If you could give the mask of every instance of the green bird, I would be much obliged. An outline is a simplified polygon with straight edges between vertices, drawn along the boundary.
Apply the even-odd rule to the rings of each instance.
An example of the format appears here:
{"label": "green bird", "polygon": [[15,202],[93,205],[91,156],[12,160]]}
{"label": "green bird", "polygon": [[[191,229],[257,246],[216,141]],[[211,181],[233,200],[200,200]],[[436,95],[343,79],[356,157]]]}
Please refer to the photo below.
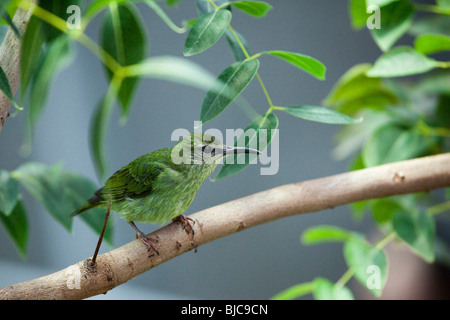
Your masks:
{"label": "green bird", "polygon": [[205,179],[214,171],[220,159],[227,155],[241,153],[261,154],[258,150],[248,148],[227,146],[213,136],[202,133],[193,133],[186,136],[173,147],[165,148],[143,155],[117,171],[106,181],[104,186],[95,192],[84,206],[72,213],[73,216],[95,207],[109,209],[115,211],[132,226],[136,233],[136,237],[140,238],[149,250],[153,249],[156,253],[159,253],[156,247],[151,243],[151,239],[147,238],[144,233],[137,228],[134,222],[147,223],[164,223],[178,220],[182,222],[193,230],[188,220],[183,214],[191,204],[198,190]]}

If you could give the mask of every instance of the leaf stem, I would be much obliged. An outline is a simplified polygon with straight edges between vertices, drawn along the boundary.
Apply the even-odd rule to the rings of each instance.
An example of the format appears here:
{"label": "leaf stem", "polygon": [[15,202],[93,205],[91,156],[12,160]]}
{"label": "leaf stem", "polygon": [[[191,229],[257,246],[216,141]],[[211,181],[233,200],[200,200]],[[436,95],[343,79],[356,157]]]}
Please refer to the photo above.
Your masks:
{"label": "leaf stem", "polygon": [[[272,112],[274,106],[270,96],[267,89],[258,72],[256,72],[256,76],[265,96],[270,108],[269,107],[268,113]],[[236,40],[239,46],[247,59],[253,59],[258,57],[258,55],[253,56],[255,57],[250,57],[250,56],[245,47],[242,43],[239,37],[236,33],[231,25],[229,23],[228,27],[231,32]],[[218,7],[214,2],[213,0],[208,0],[208,1],[214,8],[217,11],[229,4],[225,3]]]}
{"label": "leaf stem", "polygon": [[354,273],[353,269],[349,268],[334,285],[337,289],[341,288],[353,277]]}
{"label": "leaf stem", "polygon": [[164,11],[157,3],[156,1],[152,0],[145,0],[145,2],[166,24],[173,31],[180,34],[186,33],[185,32],[189,29],[185,27],[178,27],[169,17]]}

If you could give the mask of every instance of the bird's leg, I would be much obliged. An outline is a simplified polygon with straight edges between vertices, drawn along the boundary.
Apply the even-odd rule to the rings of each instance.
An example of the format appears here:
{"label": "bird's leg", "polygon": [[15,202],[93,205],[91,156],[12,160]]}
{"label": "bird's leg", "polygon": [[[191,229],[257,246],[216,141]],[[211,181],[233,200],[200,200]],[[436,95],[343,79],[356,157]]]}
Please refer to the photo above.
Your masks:
{"label": "bird's leg", "polygon": [[[155,240],[151,238],[146,236],[142,231],[140,231],[134,223],[133,221],[129,221],[129,223],[131,226],[136,232],[136,238],[140,238],[143,243],[147,246],[147,251],[153,250],[154,251],[159,255],[159,251],[156,246],[155,246],[150,242]],[[151,257],[152,255],[148,256]]]}
{"label": "bird's leg", "polygon": [[187,217],[182,214],[172,219],[173,222],[180,222],[183,224],[183,228],[186,229],[188,226],[192,233],[193,236],[194,234],[194,230],[190,222],[188,221],[192,221],[192,223],[196,223],[195,222],[192,218]]}

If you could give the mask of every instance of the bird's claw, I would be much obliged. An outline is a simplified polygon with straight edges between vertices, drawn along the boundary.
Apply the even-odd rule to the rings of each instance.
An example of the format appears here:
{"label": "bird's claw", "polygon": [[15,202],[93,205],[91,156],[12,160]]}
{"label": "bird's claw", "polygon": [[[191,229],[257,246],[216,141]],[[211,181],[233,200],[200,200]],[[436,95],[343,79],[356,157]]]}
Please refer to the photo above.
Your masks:
{"label": "bird's claw", "polygon": [[[141,239],[141,240],[147,247],[147,252],[150,252],[152,249],[158,255],[159,255],[159,251],[157,247],[151,243],[151,241],[158,242],[158,241],[159,240],[148,237],[143,233],[139,233],[138,232],[137,237]],[[148,256],[150,257],[154,256],[154,254],[152,254]]]}
{"label": "bird's claw", "polygon": [[171,220],[174,222],[178,222],[177,221],[182,223],[183,225],[183,227],[185,230],[187,226],[191,231],[192,233],[192,236],[194,236],[194,230],[192,224],[188,221],[191,221],[194,225],[195,221],[195,220],[189,217],[187,217],[182,214]]}

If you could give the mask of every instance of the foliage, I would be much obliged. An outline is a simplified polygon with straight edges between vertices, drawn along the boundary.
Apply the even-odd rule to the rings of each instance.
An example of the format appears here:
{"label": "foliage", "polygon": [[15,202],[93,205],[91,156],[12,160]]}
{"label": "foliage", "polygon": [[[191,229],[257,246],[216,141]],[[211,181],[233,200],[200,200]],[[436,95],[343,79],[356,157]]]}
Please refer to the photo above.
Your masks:
{"label": "foliage", "polygon": [[[449,57],[444,53],[449,50],[449,27],[450,22],[448,2],[438,0],[435,5],[421,5],[408,0],[349,0],[349,11],[352,24],[355,29],[363,29],[373,12],[366,9],[373,4],[380,7],[381,29],[369,29],[370,34],[383,53],[374,63],[361,63],[350,68],[339,80],[324,101],[325,105],[352,116],[365,118],[363,123],[345,127],[338,133],[335,154],[338,158],[353,156],[351,171],[417,157],[449,152],[450,122],[449,102],[450,92],[450,61],[442,61],[436,57]],[[309,245],[325,242],[342,242],[344,257],[349,269],[335,284],[323,278],[318,278],[309,283],[295,285],[276,295],[273,299],[294,299],[310,293],[317,299],[340,299],[353,298],[345,284],[353,276],[376,296],[380,296],[387,279],[387,262],[383,247],[394,239],[404,242],[412,251],[430,264],[440,257],[435,254],[436,232],[434,215],[450,210],[450,203],[447,190],[447,201],[441,197],[421,194],[400,196],[359,202],[351,205],[354,216],[359,219],[368,211],[383,237],[376,244],[370,244],[361,234],[331,226],[316,226],[305,231],[302,236],[302,244]],[[394,46],[407,33],[415,37],[412,45]],[[379,284],[371,289],[369,283],[372,278],[371,266],[377,266]],[[416,18],[418,12],[426,12],[420,18]]]}
{"label": "foliage", "polygon": [[[140,82],[147,78],[167,80],[203,89],[206,94],[199,112],[199,119],[205,123],[219,116],[243,93],[250,82],[257,79],[267,100],[268,110],[251,121],[236,142],[250,144],[262,129],[267,129],[266,141],[257,145],[269,145],[279,124],[277,113],[285,113],[305,120],[334,124],[353,124],[343,128],[338,136],[337,156],[354,155],[353,170],[405,159],[449,151],[450,113],[447,108],[450,100],[449,72],[450,63],[430,56],[450,49],[448,22],[449,7],[447,1],[438,1],[435,6],[417,5],[408,0],[349,0],[349,9],[352,25],[361,30],[370,16],[366,11],[367,5],[381,6],[381,29],[370,30],[373,39],[384,53],[373,63],[358,64],[345,73],[324,101],[324,106],[303,105],[281,106],[274,104],[258,70],[266,56],[280,59],[319,80],[325,80],[326,68],[322,62],[305,54],[281,50],[267,50],[252,54],[245,37],[231,26],[232,20],[249,17],[262,18],[271,12],[272,6],[262,1],[195,0],[198,17],[192,17],[181,27],[171,20],[157,0],[97,0],[91,1],[47,0],[37,7],[28,0],[11,0],[0,3],[0,15],[7,24],[17,8],[31,11],[33,15],[23,36],[19,101],[15,101],[5,73],[0,67],[0,89],[21,113],[23,103],[27,121],[27,131],[23,149],[31,153],[33,129],[43,111],[52,81],[58,73],[72,61],[74,42],[79,42],[95,55],[103,65],[108,88],[100,102],[93,105],[95,112],[91,120],[90,141],[93,161],[100,179],[104,179],[108,171],[104,147],[106,134],[113,108],[117,105],[124,122],[132,110],[133,99]],[[277,295],[277,299],[291,299],[311,292],[318,299],[353,299],[353,293],[344,285],[353,276],[365,286],[367,282],[367,268],[373,265],[379,266],[381,287],[370,290],[379,297],[387,278],[387,261],[382,247],[394,237],[403,241],[428,262],[434,261],[435,226],[433,215],[448,209],[447,205],[438,204],[427,210],[418,204],[418,195],[360,202],[352,206],[356,216],[369,211],[385,236],[377,244],[370,244],[364,235],[330,226],[319,226],[306,231],[302,238],[304,244],[337,241],[344,243],[342,251],[350,269],[335,283],[320,277],[309,283],[297,285]],[[22,204],[19,184],[47,209],[52,216],[70,232],[72,223],[69,214],[87,200],[96,189],[95,184],[79,174],[65,171],[58,165],[51,167],[36,163],[26,163],[12,171],[0,170],[0,217],[21,255],[25,257],[28,231],[26,208]],[[180,56],[149,56],[149,42],[141,13],[136,6],[139,2],[151,9],[176,33],[187,33],[184,48],[180,48]],[[188,58],[207,50],[224,36],[235,60],[216,77]],[[70,29],[66,22],[70,15],[65,8],[75,4],[82,8],[81,29]],[[248,166],[235,159],[234,164],[223,164],[215,180],[235,174]],[[94,209],[81,217],[99,234],[104,216]],[[98,44],[84,33],[91,20],[104,13],[99,32]],[[393,47],[408,31],[417,37],[412,46]],[[440,18],[416,20],[415,11],[429,11]],[[420,74],[426,75],[406,84],[393,78]],[[111,243],[113,229],[110,225],[104,238]],[[168,9],[181,0],[166,0],[165,4]],[[27,91],[30,98],[24,103]]]}

